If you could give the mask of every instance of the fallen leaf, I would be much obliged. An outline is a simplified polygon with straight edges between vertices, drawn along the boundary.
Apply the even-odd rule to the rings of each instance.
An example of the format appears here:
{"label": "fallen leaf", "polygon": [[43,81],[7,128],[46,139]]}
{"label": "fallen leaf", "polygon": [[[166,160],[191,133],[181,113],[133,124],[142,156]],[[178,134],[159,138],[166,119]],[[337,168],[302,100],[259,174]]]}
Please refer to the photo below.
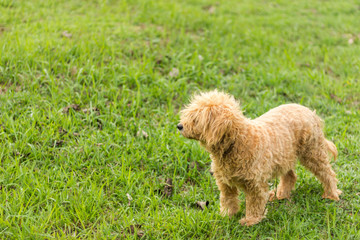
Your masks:
{"label": "fallen leaf", "polygon": [[166,180],[166,184],[164,188],[164,195],[168,197],[171,197],[173,192],[173,189],[172,180],[173,179],[169,178]]}
{"label": "fallen leaf", "polygon": [[209,205],[209,201],[204,201],[206,202],[201,201],[197,201],[196,203],[196,207],[197,207],[202,210],[203,210]]}
{"label": "fallen leaf", "polygon": [[128,192],[126,195],[128,199],[128,206],[132,205],[131,204],[131,202],[133,199]]}
{"label": "fallen leaf", "polygon": [[143,237],[145,233],[143,232],[145,231],[138,231],[137,234],[138,237],[141,238]]}
{"label": "fallen leaf", "polygon": [[330,94],[331,99],[332,99],[338,102],[338,103],[342,103],[342,99],[334,94]]}
{"label": "fallen leaf", "polygon": [[134,233],[137,232],[137,236],[140,238],[144,236],[145,232],[144,234],[144,231],[138,230],[141,229],[142,225],[138,224],[134,225],[130,225],[128,229],[127,230],[128,233],[132,235],[136,234]]}
{"label": "fallen leaf", "polygon": [[71,75],[71,76],[75,76],[76,75],[78,71],[76,66],[75,66],[73,67],[72,67],[70,71]]}
{"label": "fallen leaf", "polygon": [[64,129],[61,127],[62,128],[58,128],[60,129],[58,130],[61,135],[67,134],[68,132]]}
{"label": "fallen leaf", "polygon": [[199,171],[200,169],[199,163],[195,161],[194,161],[190,163],[190,169],[194,169],[194,168]]}
{"label": "fallen leaf", "polygon": [[55,147],[60,147],[64,144],[64,140],[58,140],[60,141],[55,141]]}
{"label": "fallen leaf", "polygon": [[175,68],[171,68],[173,69],[169,72],[169,76],[172,77],[177,77],[179,74],[179,69]]}
{"label": "fallen leaf", "polygon": [[102,130],[103,129],[103,125],[100,119],[97,119],[97,126],[99,130]]}
{"label": "fallen leaf", "polygon": [[325,70],[326,74],[334,74],[334,71],[329,67],[328,66]]}
{"label": "fallen leaf", "polygon": [[83,109],[82,112],[86,114],[94,112],[97,114],[95,115],[99,115],[100,114],[100,110],[96,107],[92,107],[92,108]]}
{"label": "fallen leaf", "polygon": [[159,65],[163,64],[163,60],[161,59],[157,59],[155,63],[157,64],[155,65]]}
{"label": "fallen leaf", "polygon": [[304,67],[308,67],[308,68],[312,66],[308,63],[304,63],[299,66]]}
{"label": "fallen leaf", "polygon": [[[162,189],[158,189],[154,190],[154,194],[155,193],[161,196],[171,197],[173,192],[172,178],[171,180],[171,178],[167,178],[163,191]],[[159,180],[162,181],[161,177]]]}
{"label": "fallen leaf", "polygon": [[195,185],[196,183],[196,181],[190,177],[188,177],[185,181],[186,184],[191,185]]}
{"label": "fallen leaf", "polygon": [[317,12],[317,10],[315,9],[310,9],[310,11],[314,14],[318,13]]}
{"label": "fallen leaf", "polygon": [[129,227],[129,231],[132,235],[133,234],[135,233],[135,229],[139,228],[139,230],[142,226],[139,224],[135,224],[137,225],[130,225]]}
{"label": "fallen leaf", "polygon": [[210,14],[214,14],[216,9],[214,6],[211,6],[208,10],[208,11]]}
{"label": "fallen leaf", "polygon": [[285,92],[282,91],[278,93],[287,98],[289,98],[289,95]]}
{"label": "fallen leaf", "polygon": [[216,9],[216,7],[212,5],[206,5],[208,6],[204,6],[203,9],[204,10],[205,10],[210,14],[214,14]]}
{"label": "fallen leaf", "polygon": [[193,161],[189,158],[188,157],[187,161],[189,165],[188,164],[188,169],[194,169],[194,168],[199,171],[203,170],[202,169],[199,163],[200,162],[194,161]]}
{"label": "fallen leaf", "polygon": [[63,31],[65,32],[62,32],[62,37],[71,38],[72,36],[72,34],[67,31]]}
{"label": "fallen leaf", "polygon": [[8,91],[7,90],[6,88],[0,88],[0,94],[1,94],[5,93],[4,94]]}
{"label": "fallen leaf", "polygon": [[138,237],[141,238],[145,235],[144,231],[138,231],[137,234]]}
{"label": "fallen leaf", "polygon": [[164,195],[163,191],[161,189],[158,189],[154,190],[154,192],[155,193],[162,196]]}
{"label": "fallen leaf", "polygon": [[69,109],[74,109],[72,110],[79,111],[80,109],[80,105],[76,104],[72,104],[68,106],[64,108],[63,109],[63,113],[67,113],[65,114],[69,113]]}
{"label": "fallen leaf", "polygon": [[148,135],[144,130],[140,129],[137,133],[137,137],[140,137],[141,136],[145,138],[148,138]]}
{"label": "fallen leaf", "polygon": [[133,200],[130,194],[128,192],[126,195],[129,201],[132,201]]}

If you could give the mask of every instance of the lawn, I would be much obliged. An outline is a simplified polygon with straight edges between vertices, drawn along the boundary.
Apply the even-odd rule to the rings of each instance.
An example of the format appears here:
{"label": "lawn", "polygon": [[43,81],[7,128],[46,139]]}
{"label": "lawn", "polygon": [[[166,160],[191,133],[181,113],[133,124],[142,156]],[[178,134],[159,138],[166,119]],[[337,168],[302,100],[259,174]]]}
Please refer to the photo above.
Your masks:
{"label": "lawn", "polygon": [[[356,0],[333,1],[233,0],[156,0],[55,0],[0,0],[0,239],[284,239],[360,239],[360,21],[360,2]],[[238,223],[245,210],[244,195],[240,195],[241,201],[240,212],[230,220],[219,215],[219,192],[209,171],[210,163],[209,155],[197,142],[186,139],[177,132],[178,114],[193,93],[216,88],[223,90],[235,96],[240,102],[245,115],[252,119],[274,107],[286,103],[299,103],[315,110],[324,119],[327,138],[335,143],[339,152],[339,159],[332,163],[339,180],[339,187],[343,192],[339,202],[321,199],[322,187],[313,175],[301,166],[297,167],[298,180],[291,199],[269,203],[267,218],[259,224],[252,227],[243,227]],[[208,201],[208,207],[199,208],[197,201]]]}

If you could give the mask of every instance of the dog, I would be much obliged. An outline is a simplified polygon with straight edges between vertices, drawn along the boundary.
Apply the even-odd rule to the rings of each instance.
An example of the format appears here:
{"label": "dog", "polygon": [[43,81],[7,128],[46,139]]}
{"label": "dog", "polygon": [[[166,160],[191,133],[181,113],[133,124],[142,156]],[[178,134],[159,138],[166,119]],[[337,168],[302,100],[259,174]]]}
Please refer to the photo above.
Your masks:
{"label": "dog", "polygon": [[[239,191],[242,190],[245,194],[246,213],[244,218],[240,219],[240,224],[250,226],[258,223],[266,216],[266,204],[269,200],[290,198],[290,192],[294,188],[297,177],[295,173],[295,168],[297,160],[315,175],[322,184],[324,189],[322,197],[338,201],[341,191],[337,189],[337,182],[336,175],[330,164],[328,152],[332,154],[336,161],[337,153],[336,145],[325,138],[323,131],[323,121],[312,110],[297,104],[287,104],[279,106],[253,120],[245,117],[240,109],[239,103],[232,96],[220,91],[214,90],[209,92],[204,92],[194,96],[191,101],[180,113],[180,123],[176,126],[183,136],[189,139],[196,139],[210,154],[211,162],[211,168],[220,192],[220,213],[224,216],[232,216],[239,211]],[[277,177],[281,179],[275,191],[269,191],[268,181]]]}

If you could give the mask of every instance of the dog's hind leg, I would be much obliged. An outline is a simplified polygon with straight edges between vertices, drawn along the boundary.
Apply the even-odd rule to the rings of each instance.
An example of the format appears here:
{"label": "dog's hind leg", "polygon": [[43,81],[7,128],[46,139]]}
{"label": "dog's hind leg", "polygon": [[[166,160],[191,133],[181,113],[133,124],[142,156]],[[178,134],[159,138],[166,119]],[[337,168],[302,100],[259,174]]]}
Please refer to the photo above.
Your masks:
{"label": "dog's hind leg", "polygon": [[339,196],[342,192],[337,189],[337,184],[338,180],[336,179],[336,175],[331,166],[328,155],[326,149],[320,148],[313,148],[313,151],[307,151],[306,155],[301,157],[300,160],[301,164],[311,171],[319,180],[322,184],[324,189],[324,193],[321,197],[339,201]]}
{"label": "dog's hind leg", "polygon": [[284,175],[280,177],[280,182],[277,188],[276,196],[278,200],[290,198],[290,194],[292,189],[294,188],[297,178],[297,177],[294,170],[290,170]]}

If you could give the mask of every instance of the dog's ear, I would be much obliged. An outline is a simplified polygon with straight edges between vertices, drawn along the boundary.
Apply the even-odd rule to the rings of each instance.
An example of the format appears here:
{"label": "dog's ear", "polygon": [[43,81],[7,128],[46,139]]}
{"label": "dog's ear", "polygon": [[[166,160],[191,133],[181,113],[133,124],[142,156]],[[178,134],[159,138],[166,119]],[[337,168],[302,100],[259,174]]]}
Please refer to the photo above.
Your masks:
{"label": "dog's ear", "polygon": [[233,116],[231,112],[227,109],[217,106],[213,106],[207,108],[202,111],[199,124],[203,127],[203,137],[208,145],[215,145],[219,143],[224,139],[225,135],[231,130],[233,122]]}

